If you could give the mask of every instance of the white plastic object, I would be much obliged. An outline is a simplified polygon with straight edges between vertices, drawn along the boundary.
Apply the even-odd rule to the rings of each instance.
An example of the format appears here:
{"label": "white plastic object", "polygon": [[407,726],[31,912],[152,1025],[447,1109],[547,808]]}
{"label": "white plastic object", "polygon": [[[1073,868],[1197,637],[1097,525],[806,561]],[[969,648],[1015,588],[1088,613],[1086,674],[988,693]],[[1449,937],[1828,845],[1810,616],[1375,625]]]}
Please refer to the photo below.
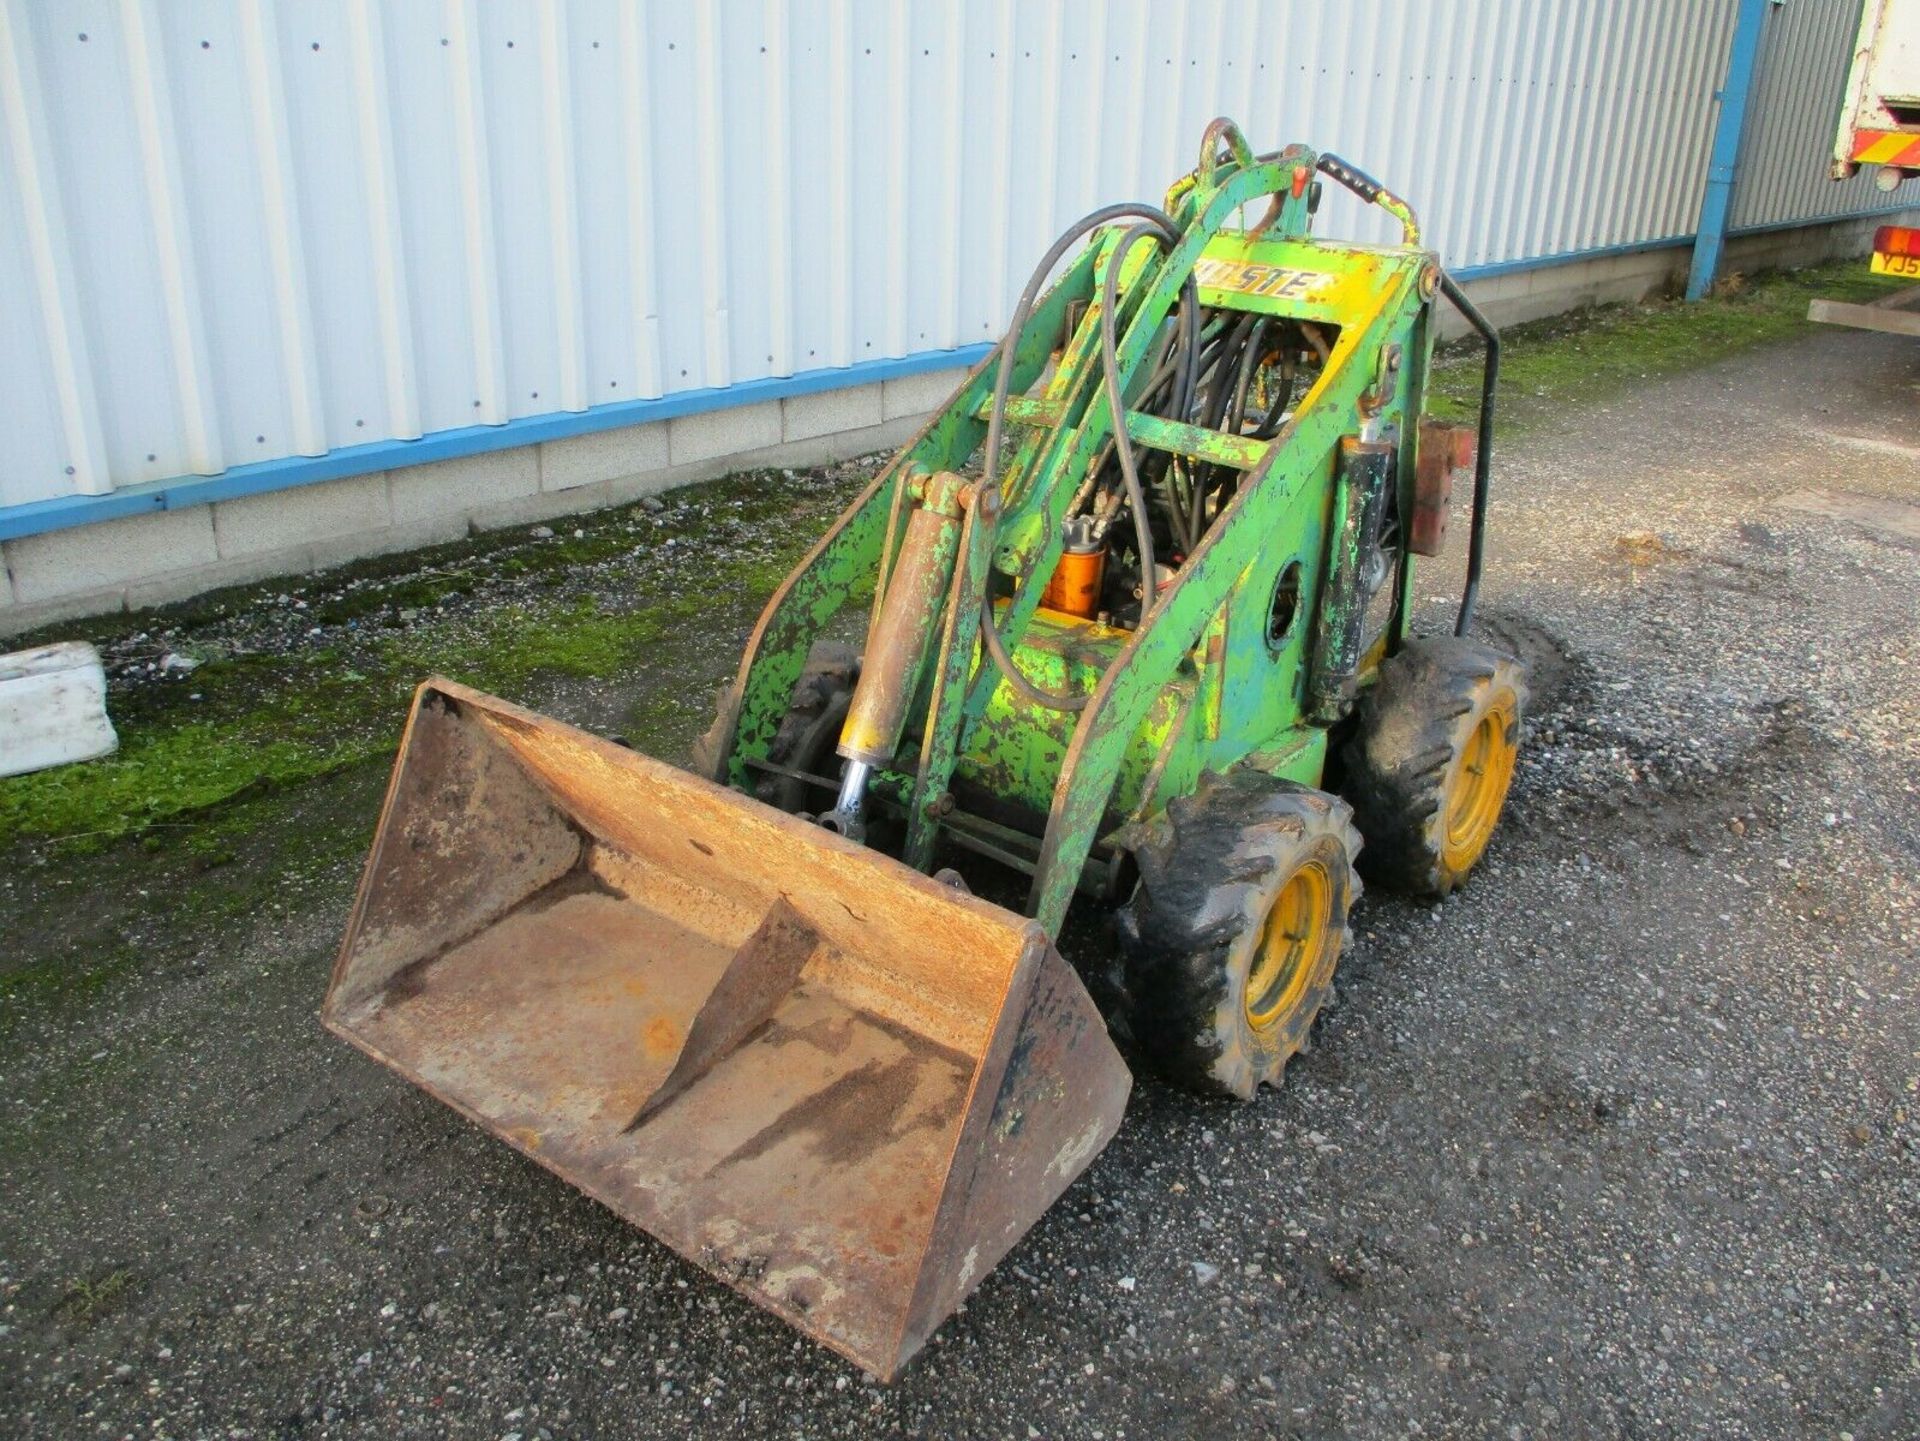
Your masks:
{"label": "white plastic object", "polygon": [[105,709],[106,683],[102,662],[95,647],[85,642],[63,642],[0,656],[0,776],[10,776],[107,755],[117,748],[117,738]]}

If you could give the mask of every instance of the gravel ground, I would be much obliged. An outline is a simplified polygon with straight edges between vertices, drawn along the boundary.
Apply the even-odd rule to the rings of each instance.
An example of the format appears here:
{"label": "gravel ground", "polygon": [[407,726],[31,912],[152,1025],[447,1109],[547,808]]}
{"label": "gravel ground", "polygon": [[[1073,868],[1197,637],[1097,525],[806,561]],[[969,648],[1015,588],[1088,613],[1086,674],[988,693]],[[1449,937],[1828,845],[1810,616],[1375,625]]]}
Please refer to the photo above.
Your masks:
{"label": "gravel ground", "polygon": [[[314,1015],[356,873],[351,857],[314,852],[311,835],[370,827],[382,777],[360,766],[282,800],[238,864],[204,877],[115,853],[0,879],[0,913],[21,917],[28,950],[108,933],[135,954],[124,972],[9,1016],[0,1100],[0,1427],[17,1436],[742,1436],[1911,1435],[1920,1429],[1920,1170],[1916,1170],[1920,946],[1920,540],[1920,350],[1896,339],[1824,331],[1579,411],[1506,447],[1498,477],[1486,624],[1534,663],[1536,705],[1508,822],[1475,882],[1434,908],[1368,895],[1334,1006],[1283,1088],[1246,1107],[1202,1103],[1142,1078],[1120,1136],[893,1388],[878,1387],[319,1030]],[[1812,489],[1893,500],[1874,526],[1821,517],[1782,499]],[[233,870],[293,878],[271,904],[220,914],[219,887]],[[1094,917],[1075,915],[1068,952],[1095,966],[1107,942]],[[1422,623],[1437,629],[1455,581],[1435,570]],[[585,721],[605,699],[589,693],[553,706]]]}

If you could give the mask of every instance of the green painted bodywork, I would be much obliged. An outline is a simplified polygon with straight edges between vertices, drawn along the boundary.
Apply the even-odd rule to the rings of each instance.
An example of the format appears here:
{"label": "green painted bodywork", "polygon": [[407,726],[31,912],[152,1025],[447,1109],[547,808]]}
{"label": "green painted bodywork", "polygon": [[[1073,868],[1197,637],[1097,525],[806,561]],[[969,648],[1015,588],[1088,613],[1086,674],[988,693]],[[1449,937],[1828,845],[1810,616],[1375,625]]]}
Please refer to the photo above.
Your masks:
{"label": "green painted bodywork", "polygon": [[[875,777],[874,795],[907,819],[903,859],[925,869],[953,810],[994,813],[1034,840],[1031,911],[1055,935],[1091,854],[1123,823],[1152,815],[1208,771],[1248,763],[1309,785],[1320,782],[1328,730],[1308,721],[1309,648],[1324,595],[1331,531],[1344,507],[1338,457],[1343,436],[1396,440],[1402,515],[1411,501],[1413,449],[1431,347],[1435,257],[1416,246],[1364,246],[1313,240],[1297,169],[1313,175],[1314,153],[1295,146],[1263,161],[1243,152],[1205,165],[1170,191],[1168,209],[1183,233],[1169,251],[1134,245],[1119,290],[1117,359],[1125,395],[1144,383],[1144,360],[1197,264],[1201,304],[1289,316],[1322,326],[1332,346],[1316,381],[1271,443],[1130,412],[1126,423],[1138,449],[1163,448],[1244,471],[1238,493],[1174,573],[1137,629],[1117,629],[1036,610],[1062,549],[1062,520],[1112,429],[1099,353],[1101,281],[1123,224],[1099,232],[1036,304],[1015,346],[1007,425],[1011,448],[994,494],[969,493],[947,602],[925,617],[938,633],[922,675],[904,678],[913,696],[904,749]],[[723,704],[713,778],[748,790],[771,745],[809,649],[839,611],[871,602],[904,528],[898,511],[943,471],[975,477],[1000,354],[996,351],[838,520],[770,600]],[[1078,712],[1033,705],[1010,688],[979,643],[979,612],[996,572],[997,625],[1021,671],[1041,689],[1091,697]],[[1271,641],[1267,619],[1282,572],[1297,565],[1299,601],[1290,627]],[[1385,648],[1405,638],[1413,565],[1400,564]],[[1256,235],[1226,226],[1276,196],[1273,221]]]}

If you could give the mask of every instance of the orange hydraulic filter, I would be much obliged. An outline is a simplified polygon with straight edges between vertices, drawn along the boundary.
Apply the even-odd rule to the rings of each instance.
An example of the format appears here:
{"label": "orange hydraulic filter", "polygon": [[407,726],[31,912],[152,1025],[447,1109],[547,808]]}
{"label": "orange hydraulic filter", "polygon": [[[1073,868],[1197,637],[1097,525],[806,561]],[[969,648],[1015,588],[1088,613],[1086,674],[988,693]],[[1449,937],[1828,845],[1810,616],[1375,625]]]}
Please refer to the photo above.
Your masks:
{"label": "orange hydraulic filter", "polygon": [[1105,543],[1093,540],[1086,517],[1072,517],[1066,523],[1066,534],[1063,552],[1043,592],[1041,603],[1045,608],[1082,619],[1092,619],[1098,611],[1106,557]]}

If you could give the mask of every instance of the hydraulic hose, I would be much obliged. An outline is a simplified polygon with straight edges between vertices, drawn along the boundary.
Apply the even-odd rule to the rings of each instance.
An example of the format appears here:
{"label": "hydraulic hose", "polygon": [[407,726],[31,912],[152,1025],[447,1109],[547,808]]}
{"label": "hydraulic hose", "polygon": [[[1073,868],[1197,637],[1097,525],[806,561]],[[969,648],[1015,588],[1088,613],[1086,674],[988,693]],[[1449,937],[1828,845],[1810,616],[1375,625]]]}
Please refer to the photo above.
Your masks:
{"label": "hydraulic hose", "polygon": [[[1150,222],[1147,233],[1157,230],[1171,246],[1180,234],[1169,217],[1159,209],[1139,202],[1122,202],[1094,210],[1063,232],[1040,260],[1021,295],[1001,345],[986,439],[981,490],[991,489],[997,479],[1005,411],[1017,345],[1043,283],[1070,246],[1093,229],[1117,219],[1134,218]],[[1089,696],[1051,693],[1032,683],[1016,667],[995,624],[991,594],[982,600],[981,631],[988,654],[1013,690],[1030,703],[1067,712],[1085,708]],[[1143,595],[1151,596],[1152,543],[1143,501],[1133,511],[1143,563]],[[1103,363],[1108,369],[1109,398],[1118,385],[1105,328],[1111,325],[1110,309],[1103,317]],[[1116,447],[1124,444],[1124,411],[1116,408]],[[1199,317],[1195,314],[1191,330],[1197,335]],[[1118,266],[1109,267],[1109,286]],[[1137,489],[1137,474],[1131,477]]]}
{"label": "hydraulic hose", "polygon": [[1116,312],[1118,297],[1118,278],[1126,255],[1136,241],[1156,234],[1157,227],[1149,222],[1129,228],[1116,246],[1104,277],[1100,332],[1105,387],[1111,415],[1114,452],[1120,468],[1134,522],[1141,571],[1142,619],[1151,610],[1157,591],[1154,548],[1146,502],[1127,425],[1116,351]]}

